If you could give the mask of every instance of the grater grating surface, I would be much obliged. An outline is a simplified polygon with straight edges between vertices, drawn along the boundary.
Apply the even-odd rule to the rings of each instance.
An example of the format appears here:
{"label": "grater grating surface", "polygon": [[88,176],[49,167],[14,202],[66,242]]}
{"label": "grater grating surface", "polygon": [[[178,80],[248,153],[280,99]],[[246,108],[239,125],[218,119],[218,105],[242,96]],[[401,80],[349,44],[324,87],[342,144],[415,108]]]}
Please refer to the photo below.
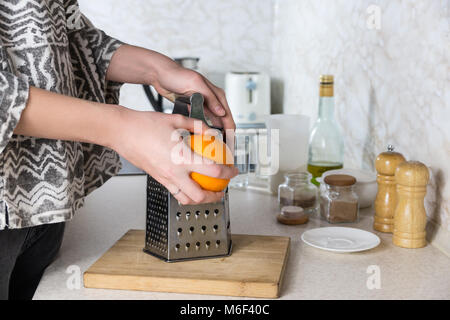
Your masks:
{"label": "grater grating surface", "polygon": [[146,244],[144,251],[148,253],[170,262],[185,260],[217,257],[229,255],[231,251],[231,239],[227,191],[222,201],[218,203],[182,206],[167,190],[167,189],[150,176],[148,176],[147,187],[147,211]]}
{"label": "grater grating surface", "polygon": [[148,176],[147,183],[147,209],[146,238],[146,250],[150,251],[156,255],[163,257],[167,255],[168,245],[168,208],[169,193],[167,189],[150,176]]}

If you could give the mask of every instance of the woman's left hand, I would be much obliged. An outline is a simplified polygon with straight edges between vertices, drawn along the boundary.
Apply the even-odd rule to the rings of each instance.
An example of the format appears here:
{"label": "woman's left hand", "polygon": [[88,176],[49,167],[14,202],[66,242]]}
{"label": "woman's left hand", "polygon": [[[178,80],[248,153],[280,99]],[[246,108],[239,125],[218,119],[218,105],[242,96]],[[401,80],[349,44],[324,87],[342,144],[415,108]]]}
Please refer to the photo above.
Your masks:
{"label": "woman's left hand", "polygon": [[204,96],[206,104],[205,114],[212,121],[214,126],[220,127],[231,130],[235,130],[235,124],[229,107],[226,99],[224,90],[216,86],[200,74],[192,70],[181,67],[174,61],[166,56],[151,50],[128,45],[122,45],[116,52],[113,57],[109,66],[107,74],[107,80],[130,83],[146,84],[151,85],[163,96],[174,102],[176,95],[190,95],[195,92],[201,93]]}
{"label": "woman's left hand", "polygon": [[200,93],[204,96],[206,105],[205,114],[212,122],[214,126],[221,127],[234,130],[236,127],[229,107],[226,98],[224,90],[216,86],[203,76],[195,71],[181,67],[174,62],[174,65],[160,71],[156,81],[152,84],[161,95],[173,101],[176,95],[184,95],[189,96],[196,92]]}

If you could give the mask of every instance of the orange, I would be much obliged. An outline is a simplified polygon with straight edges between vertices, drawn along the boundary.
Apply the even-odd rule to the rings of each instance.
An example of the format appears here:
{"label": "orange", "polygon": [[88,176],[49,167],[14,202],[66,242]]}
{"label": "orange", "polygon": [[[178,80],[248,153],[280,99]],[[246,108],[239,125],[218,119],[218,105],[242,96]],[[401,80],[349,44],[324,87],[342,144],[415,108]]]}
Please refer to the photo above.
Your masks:
{"label": "orange", "polygon": [[[203,135],[191,135],[190,140],[190,147],[194,152],[219,164],[225,164],[229,166],[233,166],[233,164],[227,163],[233,161],[233,156],[231,151],[225,143],[213,136]],[[227,186],[229,182],[229,179],[221,179],[208,176],[195,172],[191,172],[191,178],[195,181],[205,190],[217,192],[223,191]]]}

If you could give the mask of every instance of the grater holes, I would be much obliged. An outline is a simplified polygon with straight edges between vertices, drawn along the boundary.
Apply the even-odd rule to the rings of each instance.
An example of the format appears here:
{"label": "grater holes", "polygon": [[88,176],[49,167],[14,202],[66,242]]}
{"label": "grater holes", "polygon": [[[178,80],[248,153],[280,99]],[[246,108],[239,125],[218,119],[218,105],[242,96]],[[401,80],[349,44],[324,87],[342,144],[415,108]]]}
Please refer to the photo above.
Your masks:
{"label": "grater holes", "polygon": [[[170,194],[165,187],[149,176],[147,184],[147,205],[146,212],[147,216],[146,231],[146,245],[148,253],[154,253],[159,257],[175,261],[183,259],[197,258],[220,254],[228,247],[228,242],[230,225],[228,217],[226,203],[227,199],[222,199],[223,202],[217,205],[203,205],[188,207],[181,206]],[[177,231],[182,233],[177,235]]]}

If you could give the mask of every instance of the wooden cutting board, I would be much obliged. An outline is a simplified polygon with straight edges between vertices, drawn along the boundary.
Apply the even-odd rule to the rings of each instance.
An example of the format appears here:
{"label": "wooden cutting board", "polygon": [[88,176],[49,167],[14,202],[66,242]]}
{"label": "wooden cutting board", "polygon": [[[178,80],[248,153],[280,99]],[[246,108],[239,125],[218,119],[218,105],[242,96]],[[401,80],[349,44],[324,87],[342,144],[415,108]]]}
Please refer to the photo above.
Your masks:
{"label": "wooden cutting board", "polygon": [[110,249],[84,273],[84,286],[88,288],[117,289],[185,293],[264,298],[279,298],[281,286],[290,246],[290,237],[285,237],[242,235],[232,235],[233,246],[232,255],[228,257],[212,259],[167,263],[143,252],[145,230],[130,230]]}

